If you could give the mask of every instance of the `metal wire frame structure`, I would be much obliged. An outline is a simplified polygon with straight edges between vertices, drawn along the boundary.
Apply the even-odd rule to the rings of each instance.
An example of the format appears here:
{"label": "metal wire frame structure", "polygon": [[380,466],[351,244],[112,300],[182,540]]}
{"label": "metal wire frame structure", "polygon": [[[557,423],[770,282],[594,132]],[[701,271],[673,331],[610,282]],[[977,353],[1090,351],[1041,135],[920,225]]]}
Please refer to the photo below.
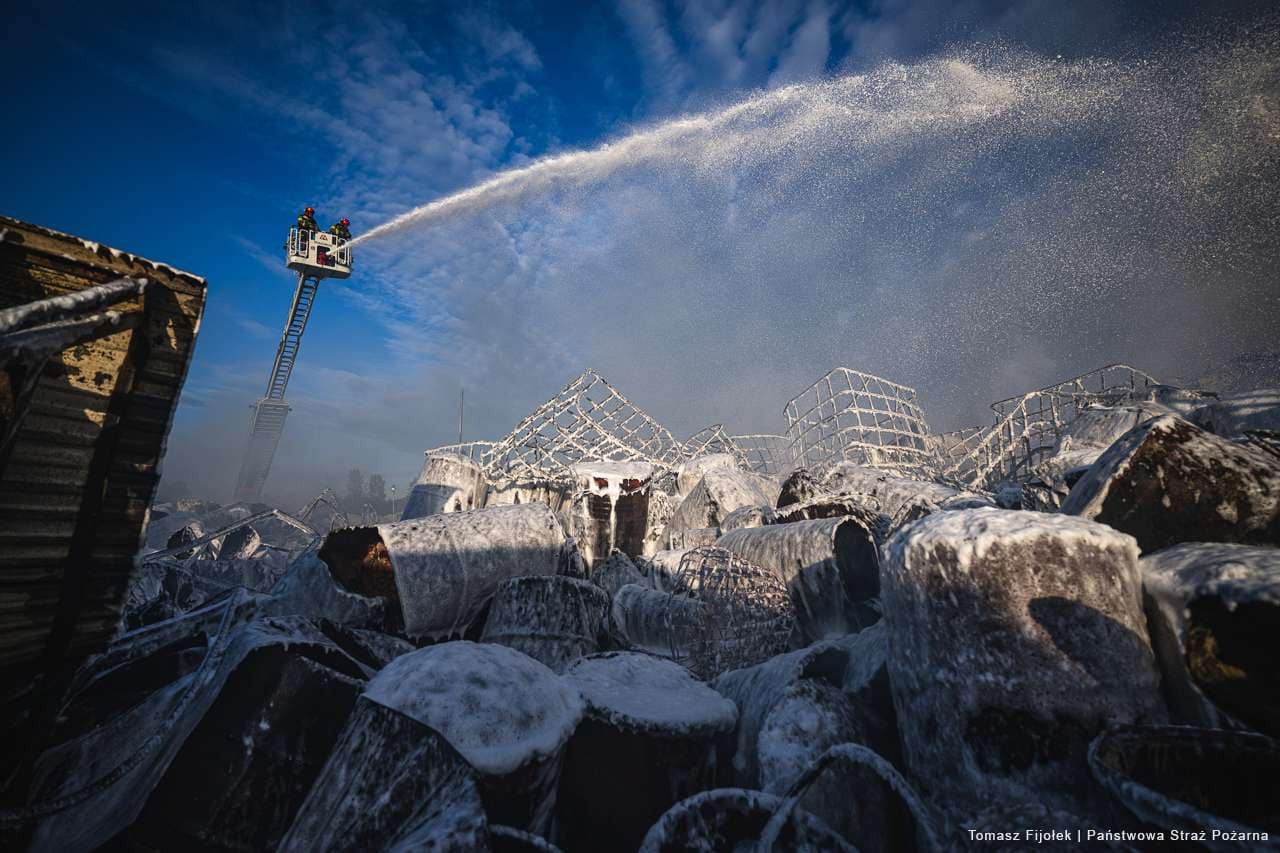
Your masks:
{"label": "metal wire frame structure", "polygon": [[1000,483],[1030,478],[1036,465],[1052,452],[1063,431],[1085,408],[1107,406],[1145,395],[1158,381],[1147,373],[1129,365],[1115,363],[1019,396],[1007,398],[991,404],[996,424],[987,428],[971,428],[945,434],[934,444],[943,462],[939,475],[941,479],[957,482],[973,488],[995,489]]}
{"label": "metal wire frame structure", "polygon": [[740,465],[746,465],[746,456],[735,440],[725,432],[723,425],[717,423],[704,428],[693,434],[682,443],[681,449],[684,459],[692,459],[702,455],[726,453],[734,456]]}
{"label": "metal wire frame structure", "polygon": [[774,434],[746,434],[730,436],[740,453],[743,466],[753,472],[770,476],[782,477],[787,475],[798,466],[792,442],[787,436]]}
{"label": "metal wire frame structure", "polygon": [[840,462],[847,461],[871,467],[890,468],[911,476],[930,480],[936,475],[939,460],[923,409],[918,401],[915,389],[869,374],[838,366],[785,405],[788,433],[796,463],[821,473]]}
{"label": "metal wire frame structure", "polygon": [[646,462],[663,469],[675,468],[685,457],[683,447],[672,434],[618,391],[594,370],[589,368],[518,424],[508,435],[495,442],[471,442],[432,450],[459,452],[479,463],[489,483],[498,484],[531,480],[573,480],[572,465],[591,461]]}
{"label": "metal wire frame structure", "polygon": [[709,680],[723,672],[757,664],[787,650],[796,624],[795,608],[785,583],[777,573],[754,564],[724,548],[712,546],[693,548],[681,558],[662,620],[668,635],[670,657],[701,678]]}

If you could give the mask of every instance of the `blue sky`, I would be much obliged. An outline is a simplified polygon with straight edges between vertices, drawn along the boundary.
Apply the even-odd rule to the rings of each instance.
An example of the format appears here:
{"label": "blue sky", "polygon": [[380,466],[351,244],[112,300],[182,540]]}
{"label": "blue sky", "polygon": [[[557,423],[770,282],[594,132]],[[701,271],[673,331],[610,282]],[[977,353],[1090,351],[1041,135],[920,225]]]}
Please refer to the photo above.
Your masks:
{"label": "blue sky", "polygon": [[[1135,70],[1150,52],[1165,69],[1195,65],[1195,56],[1213,54],[1193,76],[1205,93],[1228,78],[1233,93],[1262,86],[1276,52],[1250,28],[1271,26],[1264,4],[1221,5],[1206,19],[1194,3],[886,0],[880,3],[619,0],[613,3],[53,3],[12,13],[0,40],[7,131],[0,137],[2,212],[193,270],[209,279],[208,310],[166,461],[166,477],[226,499],[244,445],[247,406],[263,387],[292,289],[277,248],[299,208],[314,203],[324,224],[347,214],[358,233],[414,206],[554,153],[618,139],[671,118],[717,108],[794,83],[846,77],[976,47],[996,53],[975,87],[1032,76],[1042,59],[1071,66],[1042,87],[1051,102],[1060,92],[1083,101],[1090,92],[1089,117],[1056,118],[1060,131],[1026,135],[1025,121],[1002,147],[981,146],[973,137],[908,135],[892,146],[862,149],[862,160],[841,159],[865,140],[819,141],[783,163],[758,154],[758,144],[736,162],[682,173],[680,160],[611,177],[598,188],[555,190],[532,203],[500,205],[456,224],[371,245],[346,284],[324,284],[289,395],[296,408],[266,496],[295,505],[355,465],[405,484],[416,473],[423,449],[454,439],[458,385],[467,385],[469,438],[495,438],[584,368],[594,365],[679,436],[721,419],[732,431],[781,431],[781,406],[835,363],[868,369],[918,387],[942,429],[980,420],[990,400],[1114,360],[1143,358],[1155,373],[1258,347],[1266,336],[1258,319],[1212,319],[1211,343],[1203,282],[1221,276],[1218,303],[1228,308],[1274,296],[1275,280],[1248,270],[1275,256],[1274,238],[1181,256],[1167,247],[1207,221],[1234,232],[1274,200],[1273,172],[1197,138],[1210,125],[1196,116],[1213,98],[1186,102],[1171,78]],[[1150,186],[1142,160],[1201,168],[1175,190],[1171,214],[1136,207],[1117,185]],[[991,307],[1001,295],[1071,293],[1059,313],[993,325]],[[1156,295],[1178,332],[1160,348],[1134,337],[1124,317],[1152,315],[1147,300]],[[1005,268],[1026,273],[993,283],[978,269],[980,256],[956,248],[997,232]],[[1274,149],[1274,117],[1241,103],[1242,138]],[[1060,239],[1082,222],[1110,221],[1097,251]],[[1223,202],[1231,184],[1246,172],[1253,194]],[[1091,269],[1087,283],[1051,271],[1059,263]],[[986,305],[960,335],[945,320]],[[1104,292],[1114,311],[1082,307]]]}

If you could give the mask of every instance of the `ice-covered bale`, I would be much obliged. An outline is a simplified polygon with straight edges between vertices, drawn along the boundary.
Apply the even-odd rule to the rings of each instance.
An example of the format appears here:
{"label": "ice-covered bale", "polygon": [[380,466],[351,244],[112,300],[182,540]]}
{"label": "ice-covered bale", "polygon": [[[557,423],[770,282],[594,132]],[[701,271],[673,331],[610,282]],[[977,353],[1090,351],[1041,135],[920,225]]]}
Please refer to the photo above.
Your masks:
{"label": "ice-covered bale", "polygon": [[1109,407],[1099,407],[1083,410],[1068,424],[1055,444],[1052,454],[1035,465],[1033,471],[1057,497],[1058,503],[1065,499],[1075,483],[1110,446],[1137,425],[1149,419],[1171,413],[1167,407],[1151,402]]}
{"label": "ice-covered bale", "polygon": [[786,648],[795,629],[795,611],[784,582],[772,571],[755,565],[722,548],[695,548],[684,555],[669,592],[625,585],[614,598],[612,619],[620,641],[629,648],[640,649],[678,662],[702,678],[710,678],[729,669],[750,665],[769,658]]}
{"label": "ice-covered bale", "polygon": [[1149,555],[1141,559],[1152,640],[1163,675],[1163,687],[1171,709],[1182,722],[1206,727],[1235,728],[1243,724],[1273,736],[1280,735],[1280,600],[1280,549],[1226,544],[1182,544]]}
{"label": "ice-covered bale", "polygon": [[681,497],[687,496],[699,483],[708,471],[717,469],[738,470],[738,463],[731,453],[714,453],[702,455],[681,464],[677,469],[676,483],[677,487],[677,494]]}
{"label": "ice-covered bale", "polygon": [[797,468],[789,474],[782,484],[780,493],[775,508],[782,509],[793,504],[802,503],[812,500],[824,494],[824,490],[818,477],[806,468]]}
{"label": "ice-covered bale", "polygon": [[[808,768],[832,746],[845,743],[867,744],[868,738],[861,725],[854,705],[839,687],[819,679],[802,679],[791,685],[763,719],[757,746],[762,790],[784,797],[790,792]],[[893,849],[889,796],[875,776],[855,767],[829,772],[809,786],[800,802],[803,808],[820,818],[863,851],[879,853]]]}
{"label": "ice-covered bale", "polygon": [[917,497],[925,497],[939,504],[964,493],[945,485],[897,476],[884,470],[843,462],[834,466],[825,478],[824,485],[826,491],[833,494],[865,494],[877,498],[880,503],[880,511],[892,517],[909,501]]}
{"label": "ice-covered bale", "polygon": [[587,706],[586,715],[568,744],[559,794],[560,842],[568,851],[635,851],[650,826],[673,804],[714,784],[714,737],[732,730],[738,715],[733,703],[694,678],[688,671],[673,662],[638,653],[616,652],[587,657],[574,664],[564,675],[581,693]]}
{"label": "ice-covered bale", "polygon": [[1032,799],[1089,816],[1085,754],[1089,740],[1107,725],[1162,719],[1165,713],[1142,607],[1137,545],[1130,536],[1076,517],[1007,510],[981,509],[934,514],[904,529],[888,544],[882,574],[882,601],[889,634],[889,672],[907,766],[940,804],[964,814],[992,804]]}
{"label": "ice-covered bale", "polygon": [[696,529],[717,528],[728,514],[737,509],[748,506],[772,505],[776,496],[769,482],[759,475],[732,468],[713,468],[707,471],[695,487],[688,492],[668,522],[668,530],[673,532]]}
{"label": "ice-covered bale", "polygon": [[678,574],[681,562],[690,549],[670,549],[657,552],[649,560],[649,570],[650,584],[653,588],[670,591],[673,587],[674,578]]}
{"label": "ice-covered bale", "polygon": [[487,484],[482,468],[478,463],[464,455],[447,451],[434,451],[427,454],[423,469],[412,487],[400,520],[415,519],[437,514],[466,511],[481,508],[485,503]]}
{"label": "ice-covered bale", "polygon": [[706,527],[682,529],[668,529],[666,538],[667,550],[686,551],[694,548],[714,545],[721,534],[720,527]]}
{"label": "ice-covered bale", "polygon": [[431,849],[456,853],[486,849],[487,822],[474,771],[438,731],[397,711],[361,696],[339,740],[278,849],[282,853],[307,853],[318,850],[350,852],[404,848],[425,849],[411,841],[430,839]]}
{"label": "ice-covered bale", "polygon": [[866,603],[879,594],[880,581],[876,539],[872,533],[853,516],[843,516],[736,530],[723,535],[716,543],[753,563],[776,572],[786,583],[795,606],[801,630],[810,641],[845,635],[867,626],[879,617]]}
{"label": "ice-covered bale", "polygon": [[[782,798],[759,791],[731,788],[704,792],[674,805],[647,833],[638,853],[681,853],[692,850],[726,853],[755,849],[760,837],[773,814],[784,804]],[[815,816],[797,808],[792,814],[771,848],[778,853],[855,853],[857,849]]]}
{"label": "ice-covered bale", "polygon": [[249,622],[263,598],[241,590],[200,611],[123,637],[79,674],[59,715],[52,744],[32,766],[28,817],[31,849],[67,850],[92,849],[124,832],[141,847],[203,849],[216,844],[232,849],[271,849],[284,833],[340,733],[368,670],[307,620],[265,619]]}
{"label": "ice-covered bale", "polygon": [[650,489],[648,504],[648,513],[646,521],[646,531],[640,556],[649,557],[666,548],[668,540],[667,525],[678,504],[678,499],[655,487]]}
{"label": "ice-covered bale", "polygon": [[500,583],[513,577],[557,574],[569,559],[572,546],[555,516],[546,505],[534,503],[438,515],[369,528],[356,528],[331,532],[319,554],[343,587],[364,595],[382,597],[403,615],[404,628],[410,636],[433,639],[461,635],[483,610]]}
{"label": "ice-covered bale", "polygon": [[396,659],[369,682],[364,697],[407,716],[439,732],[479,774],[487,814],[492,822],[545,834],[550,822],[564,747],[581,717],[584,708],[581,696],[573,686],[539,662],[505,646],[459,641],[428,647]]}
{"label": "ice-covered bale", "polygon": [[888,516],[878,510],[879,502],[871,495],[837,495],[821,496],[805,502],[795,503],[777,511],[774,522],[783,524],[797,521],[850,516],[856,519],[873,534],[878,544],[885,542],[892,522]]}
{"label": "ice-covered bale", "polygon": [[1238,438],[1252,430],[1280,431],[1280,387],[1254,390],[1230,396],[1201,407],[1188,416],[1189,420],[1202,428],[1225,438]]}
{"label": "ice-covered bale", "polygon": [[605,632],[612,596],[593,583],[569,577],[545,575],[515,578],[503,582],[498,588],[491,603],[482,636],[482,642],[499,644],[519,650],[557,672],[584,656],[598,651],[601,637]]}
{"label": "ice-covered bale", "polygon": [[584,560],[589,567],[597,560],[604,560],[615,548],[631,556],[641,556],[648,532],[649,504],[653,466],[647,463],[599,461],[572,466],[577,485],[572,506],[566,510],[569,520],[569,532],[577,541]]}
{"label": "ice-covered bale", "polygon": [[1254,449],[1229,442],[1172,415],[1149,420],[1130,431],[1103,454],[1073,488],[1061,512],[1095,520],[1134,536],[1144,554],[1184,542],[1234,542],[1244,544],[1280,544],[1280,460]]}
{"label": "ice-covered bale", "polygon": [[769,524],[776,523],[776,511],[768,505],[741,507],[734,510],[723,518],[720,525],[721,533],[737,529],[760,527]]}
{"label": "ice-covered bale", "polygon": [[591,582],[604,590],[611,600],[613,595],[622,587],[629,584],[647,585],[648,581],[639,567],[626,555],[617,551],[606,560],[596,565],[590,575]]}
{"label": "ice-covered bale", "polygon": [[1100,735],[1090,747],[1089,765],[1097,781],[1140,820],[1167,833],[1176,829],[1198,839],[1205,832],[1203,846],[1211,850],[1280,850],[1280,742],[1260,734],[1178,726],[1132,726],[1119,726]]}

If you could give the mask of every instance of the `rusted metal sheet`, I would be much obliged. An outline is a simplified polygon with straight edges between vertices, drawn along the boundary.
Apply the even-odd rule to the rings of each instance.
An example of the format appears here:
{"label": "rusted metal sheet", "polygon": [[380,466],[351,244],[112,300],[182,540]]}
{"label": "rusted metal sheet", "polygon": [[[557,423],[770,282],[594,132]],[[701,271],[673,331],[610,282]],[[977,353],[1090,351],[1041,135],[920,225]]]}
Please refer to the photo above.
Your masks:
{"label": "rusted metal sheet", "polygon": [[[0,669],[32,673],[99,650],[115,630],[146,514],[159,479],[158,467],[199,328],[207,292],[204,278],[60,232],[0,216],[0,311],[12,335],[27,335],[23,329],[98,319],[92,335],[74,338],[31,370],[29,395],[18,412],[12,379],[31,358],[10,359],[0,391],[0,408],[9,403],[12,416],[22,415],[0,464]],[[56,339],[56,329],[39,335],[41,344]]]}

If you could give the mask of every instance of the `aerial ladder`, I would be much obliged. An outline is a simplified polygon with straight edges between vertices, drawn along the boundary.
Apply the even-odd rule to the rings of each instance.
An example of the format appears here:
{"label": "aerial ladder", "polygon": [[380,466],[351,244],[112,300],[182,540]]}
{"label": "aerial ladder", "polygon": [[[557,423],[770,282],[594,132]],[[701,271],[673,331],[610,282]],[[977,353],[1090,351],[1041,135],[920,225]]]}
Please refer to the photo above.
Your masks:
{"label": "aerial ladder", "polygon": [[351,255],[346,239],[324,232],[292,228],[285,245],[287,267],[297,272],[297,284],[264,396],[251,405],[249,440],[239,474],[235,495],[236,501],[255,501],[259,499],[278,446],[290,408],[284,396],[299,352],[302,339],[322,278],[344,279],[350,277]]}

